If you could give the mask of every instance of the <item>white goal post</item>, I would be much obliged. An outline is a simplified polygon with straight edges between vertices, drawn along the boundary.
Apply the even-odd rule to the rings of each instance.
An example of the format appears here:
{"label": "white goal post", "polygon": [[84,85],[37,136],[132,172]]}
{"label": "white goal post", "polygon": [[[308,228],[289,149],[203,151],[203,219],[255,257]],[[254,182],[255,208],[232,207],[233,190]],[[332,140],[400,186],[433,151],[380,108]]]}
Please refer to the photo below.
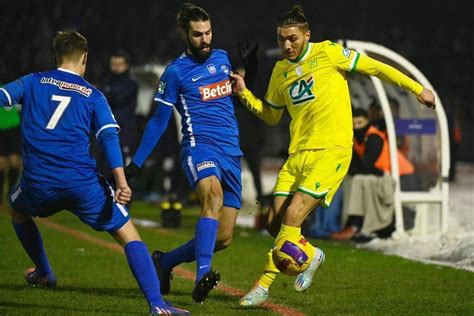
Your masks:
{"label": "white goal post", "polygon": [[436,136],[440,139],[438,148],[432,148],[437,158],[439,173],[437,177],[436,182],[429,190],[405,192],[400,189],[399,167],[397,157],[397,137],[395,124],[387,93],[387,87],[377,78],[371,77],[376,96],[384,114],[389,143],[390,153],[390,158],[392,169],[392,177],[396,181],[395,196],[395,207],[396,229],[399,234],[405,234],[402,208],[404,204],[416,204],[417,220],[416,224],[421,233],[426,233],[428,223],[434,214],[431,214],[429,205],[437,205],[441,208],[438,230],[443,233],[447,231],[448,227],[448,215],[449,183],[448,183],[450,160],[449,143],[449,133],[446,115],[441,100],[434,89],[431,84],[421,71],[405,58],[399,54],[387,48],[380,45],[368,42],[349,40],[341,40],[340,42],[347,47],[369,55],[383,56],[384,62],[394,65],[398,68],[401,66],[405,73],[411,76],[425,87],[431,89],[436,95],[436,105],[435,115],[437,123],[437,127]]}

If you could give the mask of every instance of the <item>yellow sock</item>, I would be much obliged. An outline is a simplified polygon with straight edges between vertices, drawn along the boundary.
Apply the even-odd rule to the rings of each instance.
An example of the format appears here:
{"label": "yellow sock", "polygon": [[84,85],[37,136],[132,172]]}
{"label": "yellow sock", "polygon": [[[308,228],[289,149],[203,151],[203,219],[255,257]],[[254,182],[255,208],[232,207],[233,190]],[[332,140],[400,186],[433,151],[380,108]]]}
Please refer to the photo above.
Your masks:
{"label": "yellow sock", "polygon": [[273,262],[272,253],[272,249],[270,249],[270,250],[267,254],[267,258],[264,269],[264,272],[257,281],[258,285],[267,290],[268,290],[271,285],[275,279],[278,273],[280,273],[280,272]]}
{"label": "yellow sock", "polygon": [[279,233],[275,239],[275,242],[279,240],[288,236],[294,236],[296,235],[297,237],[301,236],[301,227],[298,227],[288,226],[282,223]]}

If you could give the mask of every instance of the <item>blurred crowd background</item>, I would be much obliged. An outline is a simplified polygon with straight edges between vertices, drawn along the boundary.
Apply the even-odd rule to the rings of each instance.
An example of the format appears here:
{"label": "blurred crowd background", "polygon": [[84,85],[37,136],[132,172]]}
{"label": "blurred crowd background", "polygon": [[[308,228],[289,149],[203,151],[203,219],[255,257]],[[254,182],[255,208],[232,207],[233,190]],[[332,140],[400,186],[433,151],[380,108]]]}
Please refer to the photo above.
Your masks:
{"label": "blurred crowd background", "polygon": [[[463,138],[458,150],[458,160],[474,161],[473,123],[474,119],[473,76],[474,69],[473,50],[473,1],[417,0],[382,1],[368,0],[328,1],[261,1],[239,0],[204,1],[193,1],[207,10],[211,15],[214,35],[213,47],[227,49],[238,67],[237,41],[249,38],[260,43],[259,59],[260,68],[257,92],[264,93],[275,57],[269,57],[269,52],[276,48],[275,23],[280,14],[286,11],[295,3],[302,4],[311,25],[313,41],[345,39],[353,39],[378,43],[399,53],[416,65],[432,83],[442,100],[450,121],[459,120]],[[47,0],[38,1],[18,0],[14,1],[3,1],[0,13],[0,36],[3,45],[0,51],[0,82],[6,83],[26,73],[48,69],[54,66],[51,49],[51,41],[56,31],[63,29],[74,29],[85,35],[89,41],[90,54],[86,79],[97,84],[107,74],[110,55],[119,48],[130,52],[132,69],[147,64],[158,64],[165,65],[183,51],[184,45],[176,34],[175,15],[184,1],[145,0],[127,1],[95,0],[73,1]],[[281,144],[282,148],[275,148],[271,141],[265,143],[264,152],[270,155],[278,155],[280,150],[286,150],[286,144]]]}

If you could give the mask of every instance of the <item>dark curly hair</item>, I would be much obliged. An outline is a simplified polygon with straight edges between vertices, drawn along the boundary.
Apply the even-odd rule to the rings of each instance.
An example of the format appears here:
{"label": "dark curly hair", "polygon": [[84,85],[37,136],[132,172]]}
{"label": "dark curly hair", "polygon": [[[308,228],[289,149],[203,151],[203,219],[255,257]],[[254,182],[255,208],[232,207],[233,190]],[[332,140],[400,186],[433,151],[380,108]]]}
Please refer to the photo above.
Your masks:
{"label": "dark curly hair", "polygon": [[189,30],[190,26],[189,21],[206,21],[210,20],[209,14],[202,8],[191,3],[184,3],[181,8],[176,17],[178,33],[182,34],[186,34]]}

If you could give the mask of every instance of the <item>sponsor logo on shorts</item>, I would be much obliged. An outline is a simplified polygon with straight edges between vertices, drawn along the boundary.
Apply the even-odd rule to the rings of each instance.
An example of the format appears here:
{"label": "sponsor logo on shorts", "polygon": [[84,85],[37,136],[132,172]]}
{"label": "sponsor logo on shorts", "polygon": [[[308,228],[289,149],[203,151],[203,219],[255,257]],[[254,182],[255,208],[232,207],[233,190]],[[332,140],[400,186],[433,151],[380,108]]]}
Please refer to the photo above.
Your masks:
{"label": "sponsor logo on shorts", "polygon": [[203,101],[207,101],[216,99],[224,97],[231,95],[232,91],[231,85],[230,81],[227,79],[225,80],[217,83],[211,84],[205,86],[199,87],[199,89],[201,96],[201,100]]}
{"label": "sponsor logo on shorts", "polygon": [[214,162],[212,161],[204,161],[198,164],[197,165],[197,170],[198,172],[205,169],[210,168],[214,168],[216,167]]}

